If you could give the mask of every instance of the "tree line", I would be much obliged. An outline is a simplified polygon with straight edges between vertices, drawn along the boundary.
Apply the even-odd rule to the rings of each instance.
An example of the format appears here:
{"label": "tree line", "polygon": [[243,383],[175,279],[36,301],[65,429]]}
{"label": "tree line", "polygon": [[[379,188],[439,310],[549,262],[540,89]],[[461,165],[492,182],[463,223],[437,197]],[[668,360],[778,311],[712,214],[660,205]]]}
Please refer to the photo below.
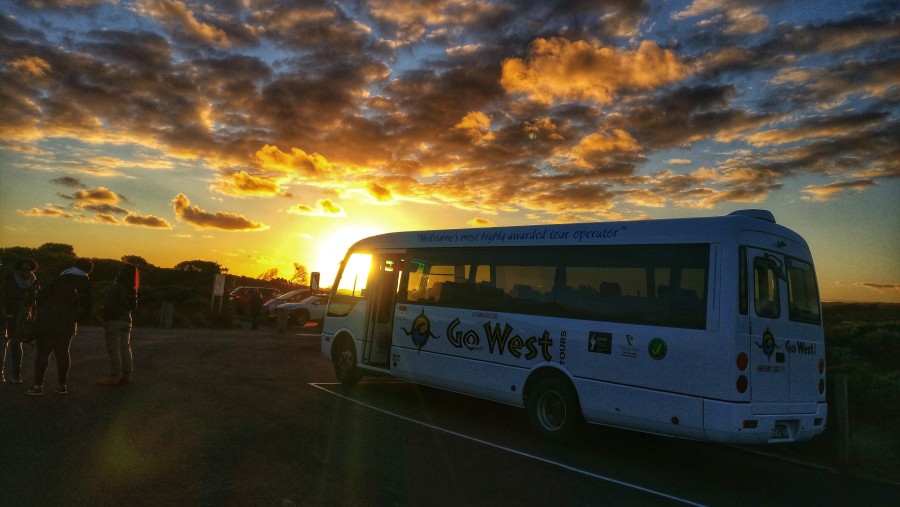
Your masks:
{"label": "tree line", "polygon": [[[113,259],[91,258],[95,267],[91,274],[95,303],[92,318],[85,324],[92,325],[99,324],[104,297],[123,262],[137,265],[140,275],[139,304],[133,315],[135,326],[154,327],[160,325],[160,316],[164,304],[171,304],[174,311],[171,326],[188,328],[201,327],[225,328],[233,326],[233,311],[228,300],[228,294],[237,286],[263,286],[275,288],[281,293],[300,288],[308,283],[308,273],[305,267],[295,263],[293,274],[289,280],[279,276],[277,268],[270,269],[255,278],[228,274],[228,269],[213,261],[197,260],[188,260],[180,262],[171,268],[155,266],[142,257],[135,255],[125,255],[118,260]],[[46,243],[36,248],[15,246],[0,249],[0,276],[5,278],[11,272],[16,261],[27,258],[35,259],[39,266],[35,274],[42,285],[69,267],[78,256],[72,245],[57,243]],[[221,312],[218,300],[213,306],[212,293],[216,275],[225,275],[224,299]]]}

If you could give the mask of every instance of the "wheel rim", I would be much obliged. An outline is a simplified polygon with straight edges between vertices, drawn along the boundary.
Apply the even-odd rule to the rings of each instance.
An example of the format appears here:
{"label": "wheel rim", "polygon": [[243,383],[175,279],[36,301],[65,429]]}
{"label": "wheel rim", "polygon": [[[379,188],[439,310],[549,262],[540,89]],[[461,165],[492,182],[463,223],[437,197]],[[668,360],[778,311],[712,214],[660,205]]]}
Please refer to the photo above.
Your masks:
{"label": "wheel rim", "polygon": [[344,348],[341,352],[338,358],[338,366],[342,377],[348,376],[354,366],[353,353],[351,352],[348,348]]}
{"label": "wheel rim", "polygon": [[560,429],[565,423],[567,415],[567,409],[565,401],[559,393],[555,391],[547,391],[538,399],[537,413],[540,424],[548,430],[555,431]]}

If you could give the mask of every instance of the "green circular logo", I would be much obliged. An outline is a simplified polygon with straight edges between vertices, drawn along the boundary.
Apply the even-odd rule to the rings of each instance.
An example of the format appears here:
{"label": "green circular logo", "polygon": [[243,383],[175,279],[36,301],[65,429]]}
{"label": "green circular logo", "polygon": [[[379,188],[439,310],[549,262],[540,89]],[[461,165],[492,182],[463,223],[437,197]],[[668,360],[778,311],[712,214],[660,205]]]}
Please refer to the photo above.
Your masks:
{"label": "green circular logo", "polygon": [[660,360],[666,356],[667,352],[667,346],[664,340],[660,338],[653,338],[648,345],[648,352],[651,358],[655,360]]}

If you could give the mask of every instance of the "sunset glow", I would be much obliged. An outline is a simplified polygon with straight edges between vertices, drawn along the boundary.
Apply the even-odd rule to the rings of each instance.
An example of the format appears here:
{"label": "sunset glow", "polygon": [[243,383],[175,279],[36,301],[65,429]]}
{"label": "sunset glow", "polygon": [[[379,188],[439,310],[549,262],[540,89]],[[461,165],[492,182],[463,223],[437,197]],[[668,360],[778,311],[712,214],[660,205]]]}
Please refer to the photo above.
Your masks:
{"label": "sunset glow", "polygon": [[841,1],[627,1],[563,2],[473,1],[247,2],[58,0],[50,2],[5,2],[0,19],[0,246],[36,247],[47,242],[71,244],[79,255],[115,259],[134,254],[164,268],[192,258],[218,262],[232,273],[256,277],[274,268],[287,279],[298,262],[329,286],[348,245],[365,236],[388,231],[722,215],[742,208],[764,208],[809,240],[824,300],[900,302],[900,56],[900,17],[893,2]]}

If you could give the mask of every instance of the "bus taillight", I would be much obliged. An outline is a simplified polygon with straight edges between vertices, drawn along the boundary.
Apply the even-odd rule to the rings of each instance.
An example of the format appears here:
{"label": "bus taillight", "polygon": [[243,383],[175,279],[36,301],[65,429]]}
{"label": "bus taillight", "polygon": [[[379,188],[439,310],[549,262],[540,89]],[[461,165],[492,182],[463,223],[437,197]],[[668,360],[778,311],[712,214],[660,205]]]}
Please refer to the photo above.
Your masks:
{"label": "bus taillight", "polygon": [[819,392],[820,394],[824,394],[825,388],[825,380],[820,378],[818,386]]}
{"label": "bus taillight", "polygon": [[821,359],[820,357],[818,364],[818,370],[820,375],[822,375],[823,374],[825,370],[825,366],[824,359]]}
{"label": "bus taillight", "polygon": [[737,379],[736,383],[736,387],[739,393],[744,393],[747,391],[749,383],[747,377],[744,375],[740,375]]}
{"label": "bus taillight", "polygon": [[736,364],[739,370],[743,371],[747,368],[748,364],[748,357],[746,353],[742,352],[737,355]]}

